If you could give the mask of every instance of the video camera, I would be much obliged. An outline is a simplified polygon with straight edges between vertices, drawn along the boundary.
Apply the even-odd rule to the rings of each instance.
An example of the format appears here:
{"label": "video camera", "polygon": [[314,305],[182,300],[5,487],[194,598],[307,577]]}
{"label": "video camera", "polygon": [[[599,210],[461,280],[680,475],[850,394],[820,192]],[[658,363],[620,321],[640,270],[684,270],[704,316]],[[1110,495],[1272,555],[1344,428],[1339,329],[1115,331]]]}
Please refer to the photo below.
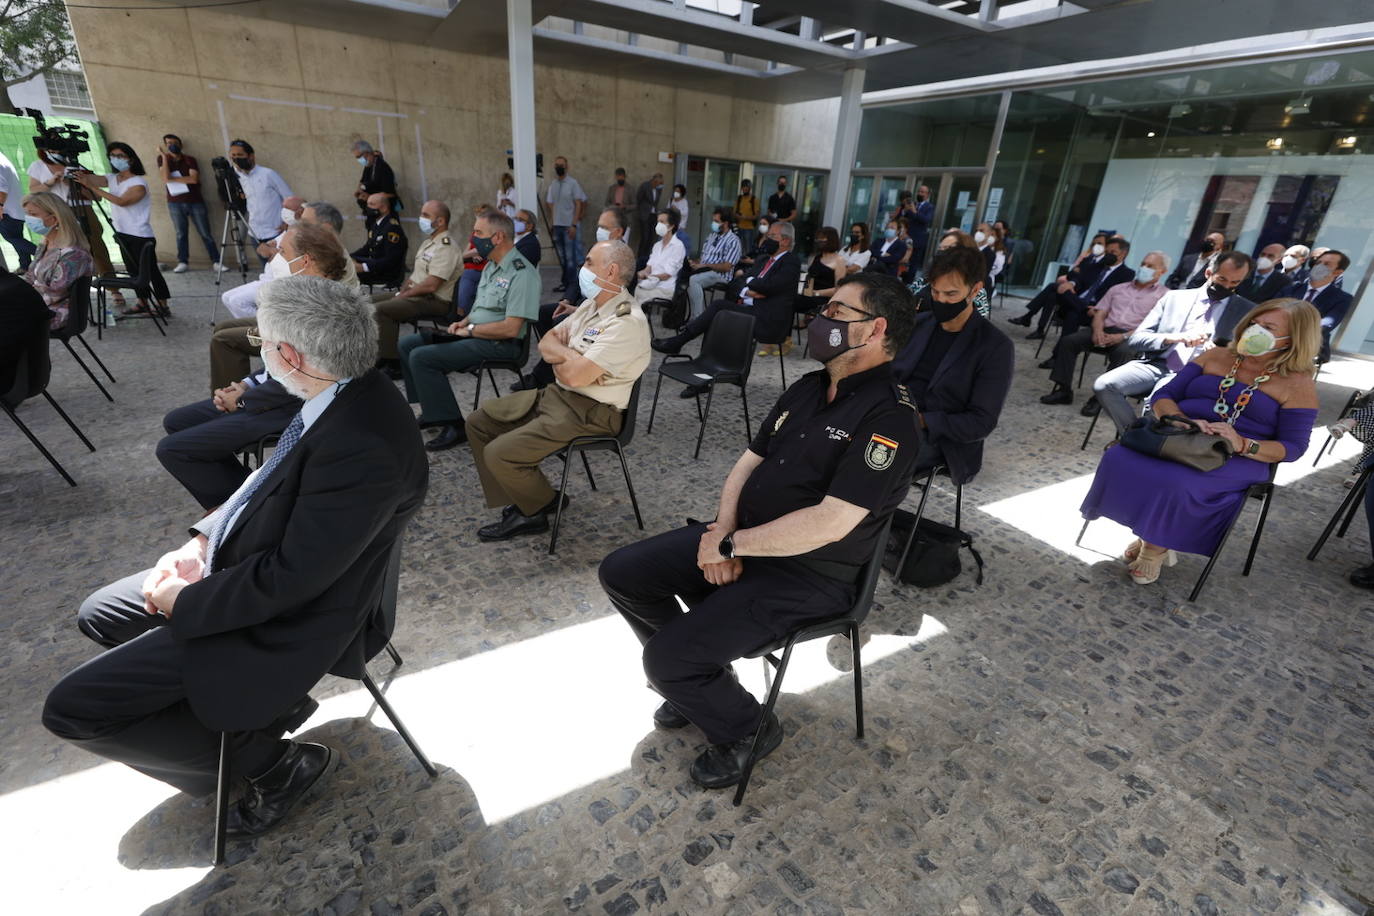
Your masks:
{"label": "video camera", "polygon": [[246,196],[239,181],[237,174],[227,159],[222,156],[212,158],[211,163],[215,179],[215,185],[221,204],[229,211],[246,214],[247,208]]}
{"label": "video camera", "polygon": [[32,139],[36,150],[45,150],[62,157],[61,164],[76,166],[79,155],[90,151],[89,134],[75,127],[66,125],[48,126],[42,113],[34,109],[25,109],[26,115],[34,120],[39,134]]}

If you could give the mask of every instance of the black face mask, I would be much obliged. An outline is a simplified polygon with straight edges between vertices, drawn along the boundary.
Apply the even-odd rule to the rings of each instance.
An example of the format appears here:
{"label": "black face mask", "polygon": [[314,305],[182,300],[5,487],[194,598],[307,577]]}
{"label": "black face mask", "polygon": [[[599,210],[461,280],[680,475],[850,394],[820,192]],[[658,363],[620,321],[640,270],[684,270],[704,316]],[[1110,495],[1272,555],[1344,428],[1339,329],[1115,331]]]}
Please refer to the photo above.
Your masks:
{"label": "black face mask", "polygon": [[364,209],[366,214],[370,219],[375,220],[379,218],[382,212],[377,208],[372,207],[368,207]]}
{"label": "black face mask", "polygon": [[1211,281],[1206,289],[1206,293],[1209,298],[1215,301],[1223,300],[1232,296],[1234,291],[1222,286],[1215,281]]}
{"label": "black face mask", "polygon": [[759,250],[764,254],[770,256],[777,251],[779,246],[778,242],[772,239],[765,238],[759,245]]}
{"label": "black face mask", "polygon": [[626,178],[617,178],[616,181],[617,185],[622,186],[626,184]]}
{"label": "black face mask", "polygon": [[1111,267],[1117,263],[1117,257],[1108,251],[1102,258],[1101,262],[1104,267]]}
{"label": "black face mask", "polygon": [[233,164],[242,171],[248,171],[252,169],[252,164],[248,158],[242,157],[236,157],[232,159]]}
{"label": "black face mask", "polygon": [[952,320],[964,311],[969,305],[969,301],[943,302],[932,297],[929,299],[931,311],[937,322],[942,323]]}
{"label": "black face mask", "polygon": [[169,154],[174,155],[179,155],[181,152],[181,148],[180,144],[172,143],[167,146]]}
{"label": "black face mask", "polygon": [[874,321],[873,316],[851,321],[847,321],[831,318],[824,315],[816,315],[807,327],[809,355],[824,364],[838,356],[863,344],[851,345],[848,341],[848,329],[850,325]]}
{"label": "black face mask", "polygon": [[566,168],[563,166],[555,166],[555,172],[559,177],[563,177],[566,173]]}
{"label": "black face mask", "polygon": [[777,187],[780,194],[781,193],[785,193],[788,186],[784,183],[779,183]]}
{"label": "black face mask", "polygon": [[859,243],[860,239],[859,234],[855,233],[851,233],[848,238],[850,245],[855,245]]}
{"label": "black face mask", "polygon": [[1201,253],[1206,254],[1211,253],[1216,247],[1214,242],[1210,239],[1205,239],[1202,244],[1201,249]]}

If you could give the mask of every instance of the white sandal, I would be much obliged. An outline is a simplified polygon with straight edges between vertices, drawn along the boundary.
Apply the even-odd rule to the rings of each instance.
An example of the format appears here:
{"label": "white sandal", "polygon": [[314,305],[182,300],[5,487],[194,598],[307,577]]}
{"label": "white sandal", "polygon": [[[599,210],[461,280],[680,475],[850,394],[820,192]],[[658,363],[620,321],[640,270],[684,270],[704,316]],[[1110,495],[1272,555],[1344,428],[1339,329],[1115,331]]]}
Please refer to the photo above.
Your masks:
{"label": "white sandal", "polygon": [[1177,562],[1177,556],[1174,550],[1166,549],[1158,554],[1146,553],[1142,548],[1137,558],[1130,566],[1130,573],[1132,580],[1139,585],[1146,585],[1151,584],[1158,580],[1163,566],[1174,566]]}

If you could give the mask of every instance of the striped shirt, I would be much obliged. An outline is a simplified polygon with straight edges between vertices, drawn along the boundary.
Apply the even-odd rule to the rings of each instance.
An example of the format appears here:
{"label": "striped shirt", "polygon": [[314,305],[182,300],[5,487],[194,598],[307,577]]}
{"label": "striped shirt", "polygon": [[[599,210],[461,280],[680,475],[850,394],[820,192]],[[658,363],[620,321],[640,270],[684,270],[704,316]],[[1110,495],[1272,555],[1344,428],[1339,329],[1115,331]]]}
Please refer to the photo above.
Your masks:
{"label": "striped shirt", "polygon": [[[708,236],[701,253],[700,262],[704,265],[728,262],[733,265],[741,259],[742,251],[740,239],[734,231],[725,231]],[[731,278],[728,272],[714,272],[719,278],[726,281]]]}

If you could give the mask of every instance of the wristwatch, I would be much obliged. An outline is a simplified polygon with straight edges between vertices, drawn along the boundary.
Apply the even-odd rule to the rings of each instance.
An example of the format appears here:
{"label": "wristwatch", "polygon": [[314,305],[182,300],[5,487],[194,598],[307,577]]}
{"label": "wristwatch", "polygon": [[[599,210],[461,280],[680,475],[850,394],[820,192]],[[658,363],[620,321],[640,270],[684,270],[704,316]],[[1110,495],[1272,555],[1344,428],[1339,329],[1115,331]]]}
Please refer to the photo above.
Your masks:
{"label": "wristwatch", "polygon": [[1245,454],[1251,456],[1256,455],[1260,448],[1260,444],[1259,440],[1247,439],[1248,445]]}
{"label": "wristwatch", "polygon": [[722,557],[727,560],[735,558],[735,549],[733,539],[733,532],[727,535],[720,541],[718,549]]}

